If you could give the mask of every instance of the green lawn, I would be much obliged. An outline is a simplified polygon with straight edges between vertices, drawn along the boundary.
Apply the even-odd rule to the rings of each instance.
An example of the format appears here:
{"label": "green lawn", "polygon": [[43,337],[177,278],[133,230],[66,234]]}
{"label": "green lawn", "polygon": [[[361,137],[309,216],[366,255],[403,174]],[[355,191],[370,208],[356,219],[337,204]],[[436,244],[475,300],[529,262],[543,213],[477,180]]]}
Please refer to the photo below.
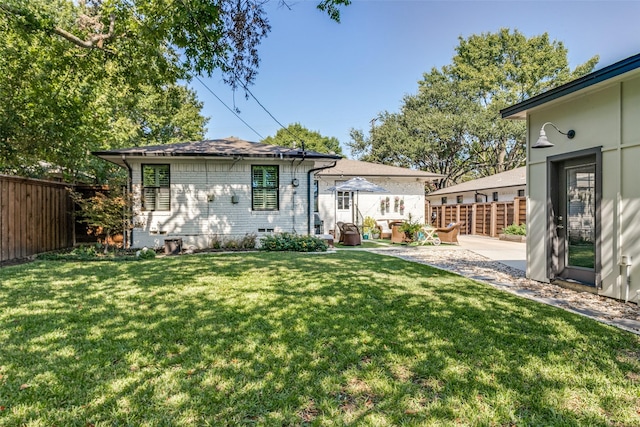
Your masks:
{"label": "green lawn", "polygon": [[185,256],[134,262],[39,262],[0,269],[0,426],[60,426],[353,425],[450,425],[625,426],[640,425],[640,339],[636,336],[554,308],[528,301],[446,272],[388,257],[353,250],[328,254],[252,253]]}

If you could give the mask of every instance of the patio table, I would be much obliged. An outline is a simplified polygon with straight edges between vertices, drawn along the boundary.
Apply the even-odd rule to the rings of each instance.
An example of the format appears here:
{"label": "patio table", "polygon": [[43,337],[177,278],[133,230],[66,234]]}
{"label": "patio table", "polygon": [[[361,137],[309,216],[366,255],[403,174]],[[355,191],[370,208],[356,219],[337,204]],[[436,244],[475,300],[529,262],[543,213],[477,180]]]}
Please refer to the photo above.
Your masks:
{"label": "patio table", "polygon": [[417,234],[417,243],[421,245],[432,244],[436,245],[440,245],[441,241],[436,235],[436,228],[432,227],[426,224]]}

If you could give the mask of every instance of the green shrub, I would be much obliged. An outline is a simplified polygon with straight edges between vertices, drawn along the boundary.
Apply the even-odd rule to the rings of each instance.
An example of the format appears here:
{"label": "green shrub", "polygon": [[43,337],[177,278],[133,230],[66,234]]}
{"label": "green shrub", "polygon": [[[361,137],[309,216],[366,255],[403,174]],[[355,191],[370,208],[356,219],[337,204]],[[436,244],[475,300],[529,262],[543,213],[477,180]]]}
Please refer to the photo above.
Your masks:
{"label": "green shrub", "polygon": [[214,235],[212,238],[210,246],[210,248],[215,250],[222,249],[223,245],[223,242],[219,235]]}
{"label": "green shrub", "polygon": [[37,259],[42,260],[73,261],[82,261],[95,260],[99,258],[102,247],[102,245],[98,243],[94,245],[84,245],[78,246],[69,251],[41,253],[37,255]]}
{"label": "green shrub", "polygon": [[410,214],[408,220],[404,222],[400,225],[399,230],[405,233],[410,239],[415,240],[417,233],[421,230],[424,225],[419,222],[413,222]]}
{"label": "green shrub", "polygon": [[156,253],[153,249],[143,248],[143,249],[137,252],[136,253],[136,257],[141,260],[153,259],[156,257]]}
{"label": "green shrub", "polygon": [[254,232],[250,234],[248,233],[243,237],[239,239],[238,240],[238,247],[242,249],[255,249],[257,242],[257,236]]}
{"label": "green shrub", "polygon": [[279,233],[277,234],[269,235],[265,236],[260,239],[261,245],[261,250],[270,251],[283,251],[306,252],[322,252],[326,251],[328,247],[327,244],[324,240],[308,235],[301,235],[290,233]]}
{"label": "green shrub", "polygon": [[364,218],[363,225],[363,232],[366,234],[375,233],[377,230],[377,224],[374,218],[369,216],[368,216]]}
{"label": "green shrub", "polygon": [[515,223],[504,228],[503,229],[504,234],[513,235],[526,236],[526,225],[524,224],[516,225]]}

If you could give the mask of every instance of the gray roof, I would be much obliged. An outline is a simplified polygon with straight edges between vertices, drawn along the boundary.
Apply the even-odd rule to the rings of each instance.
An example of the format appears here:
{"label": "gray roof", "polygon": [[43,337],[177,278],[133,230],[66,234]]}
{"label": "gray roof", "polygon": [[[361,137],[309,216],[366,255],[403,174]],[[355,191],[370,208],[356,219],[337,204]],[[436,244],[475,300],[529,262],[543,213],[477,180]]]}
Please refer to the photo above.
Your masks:
{"label": "gray roof", "polygon": [[359,177],[403,177],[414,178],[426,181],[431,181],[440,179],[444,177],[443,175],[417,170],[362,161],[347,159],[340,159],[334,167],[322,170],[317,174],[320,176]]}
{"label": "gray roof", "polygon": [[444,195],[467,192],[495,189],[509,187],[522,186],[526,185],[526,166],[517,168],[490,176],[468,181],[437,190],[428,194],[427,197],[431,196]]}
{"label": "gray roof", "polygon": [[635,55],[574,80],[519,103],[504,109],[500,111],[502,118],[521,119],[525,117],[527,110],[534,108],[578,91],[598,84],[610,80],[634,70],[640,68],[640,54]]}
{"label": "gray roof", "polygon": [[272,158],[295,159],[328,160],[337,160],[342,157],[332,154],[328,154],[285,147],[242,140],[232,137],[228,138],[152,146],[136,147],[92,152],[92,154],[104,159],[123,166],[125,165],[123,157],[144,157],[148,158],[159,157],[201,157],[236,158]]}

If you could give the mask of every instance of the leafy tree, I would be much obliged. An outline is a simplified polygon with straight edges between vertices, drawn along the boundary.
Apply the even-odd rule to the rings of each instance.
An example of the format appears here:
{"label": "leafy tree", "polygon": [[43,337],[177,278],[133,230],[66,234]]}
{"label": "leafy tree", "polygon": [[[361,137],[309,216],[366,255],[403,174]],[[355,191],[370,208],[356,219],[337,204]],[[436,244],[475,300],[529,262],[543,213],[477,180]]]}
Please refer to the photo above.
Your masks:
{"label": "leafy tree", "polygon": [[187,139],[200,139],[204,135],[206,120],[200,113],[202,106],[192,91],[173,83],[155,84],[131,83],[122,77],[121,65],[116,62],[105,61],[101,52],[90,51],[82,55],[65,41],[38,33],[21,36],[4,22],[6,31],[0,31],[0,72],[4,77],[0,82],[0,169],[25,175],[33,175],[35,166],[42,160],[65,169],[71,179],[83,172],[99,179],[104,177],[110,167],[103,162],[96,162],[89,154],[90,150],[164,143]]}
{"label": "leafy tree", "polygon": [[80,208],[80,221],[85,223],[94,230],[95,235],[104,235],[105,239],[104,254],[108,252],[109,242],[113,236],[124,231],[128,227],[127,212],[131,205],[130,199],[121,191],[121,187],[113,186],[109,193],[97,192],[92,196],[84,198],[80,193],[72,192],[71,195],[74,201]]}
{"label": "leafy tree", "polygon": [[478,170],[481,175],[493,174],[519,166],[524,162],[526,156],[524,148],[525,124],[521,122],[502,120],[499,115],[500,110],[579,77],[592,71],[600,57],[595,56],[571,71],[567,59],[568,51],[561,42],[550,40],[547,33],[528,38],[517,30],[502,29],[496,33],[487,33],[471,36],[467,39],[460,39],[452,65],[448,70],[451,78],[457,80],[477,104],[483,108],[473,132],[477,139],[473,152],[477,156]]}
{"label": "leafy tree", "polygon": [[[88,174],[104,179],[106,165],[100,166],[87,155],[92,150],[161,143],[202,138],[206,121],[200,113],[202,107],[193,92],[177,84],[182,79],[189,80],[193,75],[208,74],[217,69],[222,70],[225,81],[234,88],[246,88],[254,80],[259,61],[257,47],[270,29],[262,0],[50,0],[0,0],[0,94],[0,170],[31,175],[39,161],[44,161],[63,167],[71,177]],[[348,4],[349,0],[324,0],[317,6],[338,21],[340,7]]]}
{"label": "leafy tree", "polygon": [[598,60],[597,56],[571,71],[568,66],[567,51],[561,42],[550,41],[547,34],[528,38],[519,32],[503,29],[498,32],[474,35],[466,39],[461,38],[451,65],[425,73],[419,84],[417,95],[405,96],[400,112],[395,114],[386,112],[379,115],[379,126],[373,126],[368,138],[360,130],[352,130],[349,146],[354,154],[364,159],[420,169],[444,174],[443,186],[479,176],[486,176],[523,165],[525,158],[525,123],[501,120],[499,110],[592,71]]}
{"label": "leafy tree", "polygon": [[[163,74],[181,72],[183,78],[190,74],[210,74],[217,69],[223,70],[225,81],[233,87],[243,87],[254,80],[259,62],[257,47],[271,29],[264,7],[266,0],[178,0],[174,1],[148,0],[34,0],[27,2],[20,0],[3,0],[0,4],[0,10],[26,33],[37,31],[57,36],[82,49],[104,51],[107,55],[128,61],[138,72]],[[317,6],[337,22],[340,18],[340,7],[348,5],[351,0],[322,0]],[[149,59],[159,68],[148,68]]]}
{"label": "leafy tree", "polygon": [[434,68],[421,82],[418,94],[405,96],[399,113],[381,113],[375,122],[381,122],[380,126],[372,127],[369,139],[360,131],[352,130],[350,147],[353,154],[364,160],[429,171],[445,175],[445,182],[460,179],[470,167],[469,130],[479,109],[462,90],[458,83]]}
{"label": "leafy tree", "polygon": [[334,153],[338,155],[342,155],[342,151],[338,139],[334,137],[328,137],[322,136],[319,132],[309,130],[298,123],[294,123],[283,129],[278,130],[275,136],[265,138],[262,142],[268,144],[290,147],[302,148],[303,144],[306,150],[316,151],[323,153]]}

